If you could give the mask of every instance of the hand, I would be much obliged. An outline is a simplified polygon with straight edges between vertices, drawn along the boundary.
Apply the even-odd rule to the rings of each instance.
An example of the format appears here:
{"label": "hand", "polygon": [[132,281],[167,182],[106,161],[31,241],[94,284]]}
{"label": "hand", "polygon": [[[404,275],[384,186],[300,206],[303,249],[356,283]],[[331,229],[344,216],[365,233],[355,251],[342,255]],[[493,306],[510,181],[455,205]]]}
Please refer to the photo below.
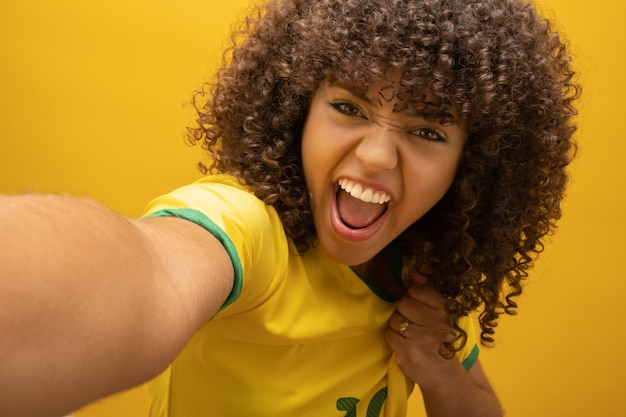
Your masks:
{"label": "hand", "polygon": [[463,369],[457,358],[445,359],[440,353],[443,343],[452,341],[455,335],[453,328],[448,323],[448,315],[445,308],[447,299],[434,288],[428,285],[426,278],[414,271],[410,271],[410,276],[412,284],[397,305],[397,309],[389,319],[389,327],[386,332],[386,341],[395,353],[398,363],[406,375],[423,388],[429,386],[434,387],[445,383],[451,375]]}

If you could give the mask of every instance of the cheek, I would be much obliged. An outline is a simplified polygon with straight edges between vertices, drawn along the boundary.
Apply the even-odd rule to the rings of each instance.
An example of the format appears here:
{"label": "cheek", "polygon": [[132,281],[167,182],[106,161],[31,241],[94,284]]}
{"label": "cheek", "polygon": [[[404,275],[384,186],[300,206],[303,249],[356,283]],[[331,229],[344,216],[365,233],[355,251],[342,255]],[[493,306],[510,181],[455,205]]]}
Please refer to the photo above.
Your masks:
{"label": "cheek", "polygon": [[456,158],[451,158],[449,155],[445,158],[425,155],[415,159],[409,166],[408,172],[405,171],[405,178],[412,178],[429,188],[435,189],[442,188],[447,188],[452,182],[455,176],[458,165]]}
{"label": "cheek", "polygon": [[436,187],[436,191],[438,195],[437,202],[447,193],[451,186],[454,180],[456,171],[456,166],[452,166],[447,172],[438,179],[438,183]]}
{"label": "cheek", "polygon": [[412,190],[410,199],[413,205],[421,208],[420,212],[425,212],[429,210],[444,196],[449,189],[454,179],[456,171],[456,163],[427,164],[423,163],[419,169],[414,169],[405,174],[405,178],[410,178],[412,182],[413,186],[408,185]]}

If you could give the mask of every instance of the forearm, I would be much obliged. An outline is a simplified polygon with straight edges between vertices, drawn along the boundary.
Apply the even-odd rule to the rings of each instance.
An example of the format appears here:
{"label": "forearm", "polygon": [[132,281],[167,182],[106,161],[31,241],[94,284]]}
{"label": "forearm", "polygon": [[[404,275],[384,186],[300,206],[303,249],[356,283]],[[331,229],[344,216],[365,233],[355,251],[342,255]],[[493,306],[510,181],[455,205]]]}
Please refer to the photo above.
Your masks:
{"label": "forearm", "polygon": [[141,233],[130,221],[91,201],[58,197],[34,196],[0,197],[0,393],[0,415],[53,415],[57,412],[67,412],[76,406],[143,381],[163,366],[162,358],[150,356],[144,346],[150,329],[150,313],[156,311],[160,301],[153,289],[157,287],[151,280],[161,273],[148,243]]}
{"label": "forearm", "polygon": [[453,377],[449,377],[446,383],[436,387],[420,387],[428,417],[455,417],[459,416],[468,417],[501,417],[503,413],[501,406],[497,397],[490,387],[482,387],[475,382],[464,369],[460,369],[458,373]]}

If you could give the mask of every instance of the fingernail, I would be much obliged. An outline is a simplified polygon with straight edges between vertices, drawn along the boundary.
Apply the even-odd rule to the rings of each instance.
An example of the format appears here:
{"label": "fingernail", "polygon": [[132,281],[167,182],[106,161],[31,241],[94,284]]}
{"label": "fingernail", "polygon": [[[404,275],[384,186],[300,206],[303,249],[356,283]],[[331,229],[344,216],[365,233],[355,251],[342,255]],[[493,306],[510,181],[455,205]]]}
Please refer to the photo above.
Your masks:
{"label": "fingernail", "polygon": [[414,270],[410,270],[409,273],[409,277],[412,284],[416,284],[425,285],[427,284],[427,278],[423,275]]}

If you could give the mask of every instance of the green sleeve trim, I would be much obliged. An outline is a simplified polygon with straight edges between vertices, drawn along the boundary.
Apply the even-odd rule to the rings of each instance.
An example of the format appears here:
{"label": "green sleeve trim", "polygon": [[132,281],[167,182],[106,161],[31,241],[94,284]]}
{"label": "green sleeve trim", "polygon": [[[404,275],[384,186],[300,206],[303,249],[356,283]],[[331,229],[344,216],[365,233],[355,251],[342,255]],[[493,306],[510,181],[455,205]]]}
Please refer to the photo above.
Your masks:
{"label": "green sleeve trim", "polygon": [[479,350],[478,345],[474,345],[474,346],[469,355],[462,362],[462,364],[465,370],[468,371],[470,370],[477,360],[479,355]]}
{"label": "green sleeve trim", "polygon": [[219,311],[221,311],[233,303],[239,296],[241,292],[243,283],[243,275],[241,263],[235,246],[226,233],[210,219],[200,211],[189,208],[180,208],[176,209],[163,209],[150,214],[145,217],[163,217],[167,216],[181,218],[192,222],[202,227],[218,239],[223,245],[231,260],[234,270],[234,282],[232,290]]}

